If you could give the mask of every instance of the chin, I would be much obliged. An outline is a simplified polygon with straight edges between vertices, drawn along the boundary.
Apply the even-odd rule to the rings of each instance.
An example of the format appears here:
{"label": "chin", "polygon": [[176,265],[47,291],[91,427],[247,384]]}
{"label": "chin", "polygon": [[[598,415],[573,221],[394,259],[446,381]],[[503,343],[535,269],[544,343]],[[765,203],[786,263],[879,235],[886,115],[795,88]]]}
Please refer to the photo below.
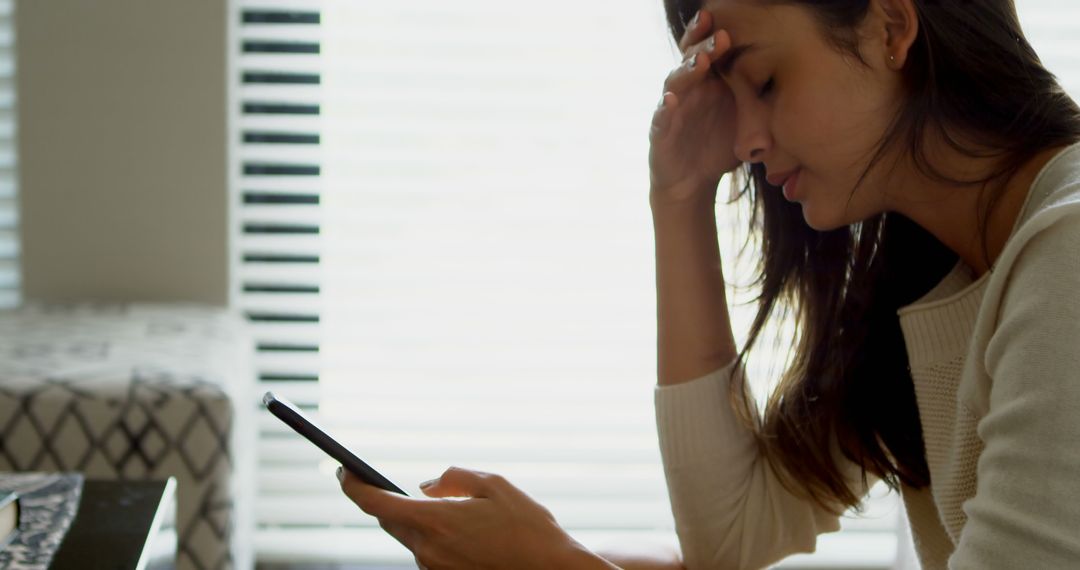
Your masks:
{"label": "chin", "polygon": [[798,203],[802,208],[802,217],[810,228],[816,231],[824,232],[848,228],[869,218],[869,215],[861,215],[842,205],[827,204],[822,208],[822,204],[805,199]]}
{"label": "chin", "polygon": [[826,232],[851,225],[848,221],[838,216],[833,212],[823,212],[817,211],[810,207],[805,203],[801,203],[804,219],[808,226],[813,229],[820,232]]}

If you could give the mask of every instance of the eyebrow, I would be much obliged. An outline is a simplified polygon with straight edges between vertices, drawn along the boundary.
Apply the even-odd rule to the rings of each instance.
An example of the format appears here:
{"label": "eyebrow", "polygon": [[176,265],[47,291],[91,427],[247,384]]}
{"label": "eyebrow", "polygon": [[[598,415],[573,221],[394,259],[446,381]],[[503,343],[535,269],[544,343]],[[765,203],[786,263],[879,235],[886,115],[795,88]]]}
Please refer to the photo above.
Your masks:
{"label": "eyebrow", "polygon": [[725,53],[715,65],[715,67],[720,74],[724,76],[730,75],[739,58],[748,52],[756,48],[755,44],[743,44],[734,46],[725,52]]}

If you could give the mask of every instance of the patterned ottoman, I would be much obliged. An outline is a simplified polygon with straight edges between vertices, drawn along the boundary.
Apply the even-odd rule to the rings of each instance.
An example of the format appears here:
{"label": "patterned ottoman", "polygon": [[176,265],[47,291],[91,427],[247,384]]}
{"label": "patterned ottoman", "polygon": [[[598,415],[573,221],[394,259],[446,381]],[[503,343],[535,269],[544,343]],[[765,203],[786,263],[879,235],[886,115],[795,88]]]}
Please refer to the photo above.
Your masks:
{"label": "patterned ottoman", "polygon": [[252,568],[256,381],[252,367],[253,345],[242,317],[225,309],[195,305],[79,305],[32,305],[0,313],[0,471],[78,471],[90,478],[145,479],[177,478],[178,569],[185,570]]}

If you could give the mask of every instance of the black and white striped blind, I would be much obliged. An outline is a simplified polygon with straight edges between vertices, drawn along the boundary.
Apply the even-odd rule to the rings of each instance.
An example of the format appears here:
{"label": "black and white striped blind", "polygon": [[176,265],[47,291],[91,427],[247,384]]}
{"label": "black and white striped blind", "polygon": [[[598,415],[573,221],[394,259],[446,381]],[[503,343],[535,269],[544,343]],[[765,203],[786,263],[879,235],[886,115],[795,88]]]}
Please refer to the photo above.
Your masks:
{"label": "black and white striped blind", "polygon": [[[321,284],[322,238],[320,219],[322,196],[321,170],[322,80],[320,53],[322,48],[321,1],[241,1],[234,3],[232,49],[234,82],[232,134],[233,166],[233,302],[247,315],[257,340],[256,365],[261,391],[272,390],[313,413],[318,403],[320,331],[322,316]],[[265,560],[265,552],[303,552],[303,546],[290,532],[300,524],[296,504],[302,500],[319,463],[313,456],[296,457],[283,448],[295,437],[261,408],[257,410],[260,464],[257,473],[256,551]]]}
{"label": "black and white striped blind", "polygon": [[[655,440],[651,403],[655,361],[651,228],[647,210],[646,128],[664,76],[674,61],[657,0],[584,4],[570,0],[553,0],[521,10],[493,0],[366,2],[354,0],[238,0],[235,31],[235,299],[257,331],[259,382],[305,407],[365,458],[409,491],[452,464],[500,472],[545,504],[574,536],[589,546],[675,541]],[[256,546],[260,559],[408,564],[412,556],[340,495],[328,459],[261,411]],[[792,558],[784,567],[888,568],[898,552],[899,506],[895,496],[871,501],[868,517],[844,520],[844,532],[821,538],[817,555]],[[1065,8],[1051,0],[1024,0],[1020,14],[1034,17],[1029,34],[1068,86],[1078,85],[1074,27],[1053,15]],[[743,335],[753,311],[743,307],[732,314]],[[750,370],[756,381],[768,381],[767,365]],[[734,258],[735,240],[724,239],[726,263]],[[731,211],[721,208],[718,218],[729,224]]]}
{"label": "black and white striped blind", "polygon": [[15,54],[13,0],[0,0],[0,309],[17,306],[21,301],[20,287],[18,218],[15,126],[16,122],[15,67]]}

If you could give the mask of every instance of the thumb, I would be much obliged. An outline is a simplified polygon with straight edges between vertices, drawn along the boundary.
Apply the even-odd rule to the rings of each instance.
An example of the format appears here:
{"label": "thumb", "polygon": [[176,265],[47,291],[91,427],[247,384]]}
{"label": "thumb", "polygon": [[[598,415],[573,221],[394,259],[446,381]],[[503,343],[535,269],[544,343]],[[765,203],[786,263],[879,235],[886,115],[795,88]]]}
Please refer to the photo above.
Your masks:
{"label": "thumb", "polygon": [[439,478],[424,482],[420,485],[421,491],[428,496],[437,498],[454,497],[485,498],[491,496],[493,490],[493,481],[499,476],[458,467],[450,467]]}

